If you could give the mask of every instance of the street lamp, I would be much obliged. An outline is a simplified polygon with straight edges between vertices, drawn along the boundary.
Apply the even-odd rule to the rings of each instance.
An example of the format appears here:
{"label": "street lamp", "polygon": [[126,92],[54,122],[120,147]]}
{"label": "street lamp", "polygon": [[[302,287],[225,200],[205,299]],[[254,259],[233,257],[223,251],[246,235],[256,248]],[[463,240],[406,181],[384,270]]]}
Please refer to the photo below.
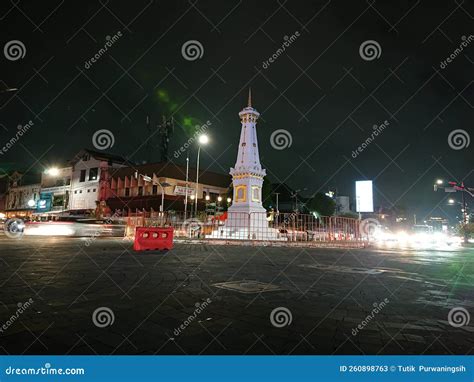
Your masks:
{"label": "street lamp", "polygon": [[161,194],[162,198],[160,208],[160,212],[163,212],[164,202],[164,187],[167,187],[171,185],[167,183],[166,182],[162,184],[163,183],[153,181],[153,179],[149,176],[141,174],[139,174],[136,170],[135,175],[135,177],[137,180],[140,175],[145,182],[150,182],[159,186],[160,186],[161,190]]}
{"label": "street lamp", "polygon": [[0,93],[6,93],[16,91],[19,89],[17,88],[7,88],[5,89],[0,91]]}
{"label": "street lamp", "polygon": [[49,168],[45,170],[45,174],[49,175],[54,177],[59,175],[59,169],[55,167],[51,167],[53,168]]}
{"label": "street lamp", "polygon": [[[467,206],[466,204],[465,193],[467,193],[472,197],[474,197],[474,188],[469,187],[465,186],[464,182],[459,183],[456,181],[450,181],[447,186],[442,187],[437,185],[442,185],[444,182],[439,178],[434,186],[434,191],[437,191],[438,188],[442,188],[446,192],[456,192],[461,191],[462,202],[458,202],[462,207],[461,211],[462,213],[462,224],[464,228],[465,228],[468,223]],[[468,235],[466,230],[464,229],[464,242],[467,243],[468,241]],[[455,199],[449,199],[448,202],[451,206],[455,203]]]}
{"label": "street lamp", "polygon": [[196,174],[196,180],[195,201],[195,214],[197,217],[198,203],[198,197],[199,177],[199,168],[200,154],[200,150],[202,145],[206,145],[209,141],[209,139],[207,135],[203,134],[199,136],[198,141],[197,165]]}
{"label": "street lamp", "polygon": [[210,200],[210,196],[208,195],[206,195],[205,198],[206,201],[209,201]]}
{"label": "street lamp", "polygon": [[200,144],[204,145],[208,143],[209,141],[209,137],[207,135],[203,134],[199,136],[199,140],[198,138]]}
{"label": "street lamp", "polygon": [[438,189],[439,188],[443,188],[444,180],[440,179],[437,179],[434,184],[433,186],[435,193]]}
{"label": "street lamp", "polygon": [[222,201],[222,197],[220,196],[218,196],[217,201],[220,202]]}
{"label": "street lamp", "polygon": [[230,204],[232,200],[229,196],[227,199],[227,203],[229,203]]}

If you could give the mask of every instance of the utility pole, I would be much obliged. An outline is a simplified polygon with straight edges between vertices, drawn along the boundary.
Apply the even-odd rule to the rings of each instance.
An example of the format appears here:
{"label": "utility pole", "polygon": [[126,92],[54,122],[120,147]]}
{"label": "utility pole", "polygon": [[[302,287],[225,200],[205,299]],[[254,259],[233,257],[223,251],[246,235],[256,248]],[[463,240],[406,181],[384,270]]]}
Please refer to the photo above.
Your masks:
{"label": "utility pole", "polygon": [[290,197],[294,199],[295,201],[294,208],[294,212],[297,213],[298,211],[298,193],[300,190],[298,189],[291,193]]}
{"label": "utility pole", "polygon": [[[467,216],[466,205],[466,201],[465,196],[463,191],[462,194],[462,216],[463,226],[464,242],[467,243],[469,238],[468,236],[467,229],[467,223],[468,225]],[[465,189],[464,184],[462,181],[461,186],[464,190]]]}
{"label": "utility pole", "polygon": [[164,115],[162,117],[162,124],[158,125],[158,131],[161,137],[160,144],[161,161],[166,162],[169,160],[168,151],[170,139],[174,131],[174,118],[168,119],[168,121]]}
{"label": "utility pole", "polygon": [[186,167],[186,175],[185,194],[185,199],[184,204],[185,202],[184,209],[184,220],[188,219],[187,218],[187,214],[188,196],[188,188],[189,170],[189,149],[187,150]]}
{"label": "utility pole", "polygon": [[153,137],[150,120],[150,118],[147,114],[146,119],[146,128],[148,136],[147,145],[146,143],[147,158],[147,162],[150,163],[152,162],[153,141],[152,137]]}
{"label": "utility pole", "polygon": [[197,159],[196,172],[196,180],[195,201],[194,199],[195,205],[195,215],[197,218],[198,208],[198,200],[199,180],[199,171],[200,153],[201,145],[198,145]]}

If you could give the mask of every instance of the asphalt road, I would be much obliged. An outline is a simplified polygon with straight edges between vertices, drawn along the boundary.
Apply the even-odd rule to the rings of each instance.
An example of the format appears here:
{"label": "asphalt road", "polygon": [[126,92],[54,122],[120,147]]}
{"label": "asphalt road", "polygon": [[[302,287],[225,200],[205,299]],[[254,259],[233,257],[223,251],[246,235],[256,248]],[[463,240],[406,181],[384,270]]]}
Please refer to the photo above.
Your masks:
{"label": "asphalt road", "polygon": [[0,353],[9,354],[474,354],[474,248],[444,251],[368,249],[307,249],[299,248],[222,246],[178,244],[169,252],[133,252],[131,243],[120,239],[34,238],[11,239],[2,237],[0,241]]}

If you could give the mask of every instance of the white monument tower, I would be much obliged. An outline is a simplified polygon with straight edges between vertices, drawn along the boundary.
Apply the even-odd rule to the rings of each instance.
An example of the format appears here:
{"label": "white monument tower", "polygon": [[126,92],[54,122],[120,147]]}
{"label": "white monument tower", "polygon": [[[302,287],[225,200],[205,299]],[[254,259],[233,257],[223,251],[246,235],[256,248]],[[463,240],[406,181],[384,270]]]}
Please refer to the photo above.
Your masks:
{"label": "white monument tower", "polygon": [[236,164],[230,171],[233,181],[233,201],[228,210],[228,217],[224,225],[208,237],[217,238],[248,240],[282,240],[277,229],[269,228],[266,211],[262,204],[262,191],[263,179],[266,174],[260,163],[256,127],[257,120],[260,115],[251,105],[251,92],[249,88],[248,105],[239,114],[242,124]]}

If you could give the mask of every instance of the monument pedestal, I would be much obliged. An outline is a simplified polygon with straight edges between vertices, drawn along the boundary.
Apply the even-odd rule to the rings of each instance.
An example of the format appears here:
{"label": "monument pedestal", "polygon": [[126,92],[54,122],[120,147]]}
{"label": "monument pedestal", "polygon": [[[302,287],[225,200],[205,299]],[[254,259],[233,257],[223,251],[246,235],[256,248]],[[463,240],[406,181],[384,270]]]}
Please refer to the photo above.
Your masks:
{"label": "monument pedestal", "polygon": [[285,241],[288,239],[282,236],[277,229],[269,227],[266,211],[260,212],[245,213],[241,212],[233,212],[229,210],[228,213],[228,217],[224,225],[215,230],[209,235],[205,236],[208,238],[231,240],[250,240],[273,241]]}

